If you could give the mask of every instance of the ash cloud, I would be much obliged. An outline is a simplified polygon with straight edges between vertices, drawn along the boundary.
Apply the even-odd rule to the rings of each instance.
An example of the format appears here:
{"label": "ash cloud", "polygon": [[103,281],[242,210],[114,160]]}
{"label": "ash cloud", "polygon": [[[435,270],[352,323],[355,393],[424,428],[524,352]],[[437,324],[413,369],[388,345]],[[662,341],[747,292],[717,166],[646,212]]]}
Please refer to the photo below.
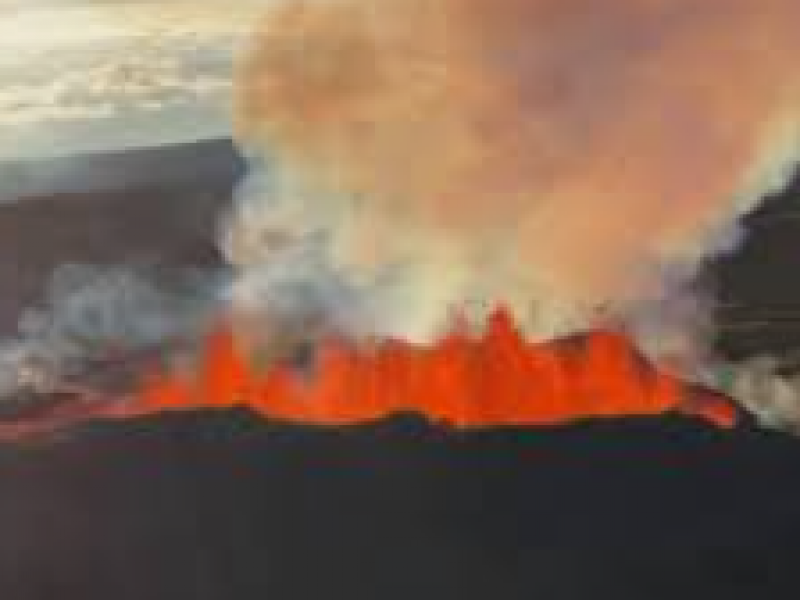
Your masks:
{"label": "ash cloud", "polygon": [[266,191],[255,185],[244,190],[241,211],[229,221],[227,253],[242,270],[239,288],[251,286],[279,246],[303,242],[312,227],[329,267],[363,294],[377,333],[400,334],[417,341],[434,340],[457,311],[479,316],[486,305],[508,304],[533,337],[545,338],[597,324],[599,314],[624,319],[634,313],[652,329],[659,316],[639,317],[692,277],[700,261],[735,244],[738,218],[757,204],[766,191],[779,187],[797,156],[800,74],[797,64],[799,4],[784,0],[647,1],[599,2],[595,0],[306,0],[271,4],[239,75],[237,135],[278,181]]}

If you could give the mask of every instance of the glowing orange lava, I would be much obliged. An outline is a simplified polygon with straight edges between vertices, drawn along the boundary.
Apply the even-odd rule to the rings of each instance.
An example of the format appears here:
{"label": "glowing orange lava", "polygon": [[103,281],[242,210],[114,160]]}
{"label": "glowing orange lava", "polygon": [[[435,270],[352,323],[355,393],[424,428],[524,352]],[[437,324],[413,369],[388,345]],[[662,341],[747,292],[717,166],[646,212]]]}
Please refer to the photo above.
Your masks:
{"label": "glowing orange lava", "polygon": [[684,384],[674,376],[647,363],[623,335],[609,331],[597,331],[578,337],[545,343],[528,343],[518,332],[507,313],[499,310],[490,320],[486,333],[479,339],[457,331],[431,347],[416,346],[398,341],[386,341],[365,350],[333,338],[321,345],[313,371],[305,375],[288,364],[261,372],[255,370],[227,329],[211,336],[199,372],[191,377],[169,374],[151,378],[138,398],[138,412],[246,406],[267,417],[296,422],[335,426],[371,421],[401,413],[418,413],[435,422],[462,428],[559,424],[585,418],[659,414],[674,411],[699,416],[723,428],[735,425],[738,413],[724,396]]}

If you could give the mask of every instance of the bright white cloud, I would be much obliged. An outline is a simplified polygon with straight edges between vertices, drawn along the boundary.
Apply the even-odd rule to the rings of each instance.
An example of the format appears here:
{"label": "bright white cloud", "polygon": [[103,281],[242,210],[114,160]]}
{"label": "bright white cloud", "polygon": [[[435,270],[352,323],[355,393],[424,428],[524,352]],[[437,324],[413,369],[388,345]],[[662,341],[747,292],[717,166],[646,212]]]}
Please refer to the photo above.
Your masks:
{"label": "bright white cloud", "polygon": [[260,0],[241,0],[223,4],[186,0],[167,2],[134,2],[130,1],[112,2],[43,2],[19,4],[15,2],[0,4],[0,48],[52,48],[68,44],[81,45],[96,43],[134,36],[147,35],[192,33],[205,36],[218,34],[241,33],[248,31],[254,18],[258,16],[264,2]]}
{"label": "bright white cloud", "polygon": [[112,60],[85,68],[66,72],[59,78],[48,81],[12,84],[0,90],[0,126],[14,126],[47,121],[80,118],[107,117],[130,110],[157,110],[170,105],[201,103],[223,103],[230,87],[230,79],[223,73],[193,73],[178,60],[169,56],[133,56],[124,59]]}
{"label": "bright white cloud", "polygon": [[255,22],[265,0],[243,0],[222,4],[185,0],[167,2],[141,1],[37,0],[35,6],[15,0],[0,0],[0,127],[0,158],[110,149],[131,144],[153,144],[227,134],[233,57]]}

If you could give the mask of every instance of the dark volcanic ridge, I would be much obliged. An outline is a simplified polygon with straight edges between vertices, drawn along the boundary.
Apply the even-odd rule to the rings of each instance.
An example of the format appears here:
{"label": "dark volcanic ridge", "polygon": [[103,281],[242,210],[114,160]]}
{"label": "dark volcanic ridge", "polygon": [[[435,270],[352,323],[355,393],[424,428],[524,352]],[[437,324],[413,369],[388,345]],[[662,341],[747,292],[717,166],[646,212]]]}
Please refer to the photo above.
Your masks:
{"label": "dark volcanic ridge", "polygon": [[209,139],[200,141],[129,149],[99,154],[79,154],[53,158],[0,161],[0,203],[9,203],[16,200],[60,194],[90,194],[140,188],[207,188],[211,190],[228,187],[244,175],[244,162],[230,139]]}
{"label": "dark volcanic ridge", "polygon": [[[741,423],[735,428],[719,428],[693,416],[672,412],[656,415],[623,415],[615,417],[581,417],[568,422],[545,425],[507,425],[460,428],[444,423],[436,423],[424,415],[411,411],[399,412],[391,416],[336,426],[300,422],[265,416],[243,406],[234,408],[204,408],[168,410],[159,413],[118,419],[99,416],[88,419],[79,426],[55,432],[53,436],[40,438],[39,447],[92,443],[99,439],[153,436],[157,438],[173,429],[190,436],[196,430],[201,437],[207,432],[215,430],[248,435],[279,435],[338,439],[344,437],[386,439],[402,443],[423,440],[444,442],[498,436],[545,438],[630,430],[633,436],[646,431],[674,432],[678,431],[717,440],[757,437],[794,439],[793,436],[760,427],[744,412],[741,416]],[[3,444],[0,440],[0,447],[11,448],[17,444]],[[800,447],[800,442],[793,441],[792,445]]]}
{"label": "dark volcanic ridge", "polygon": [[[732,436],[744,438],[763,429],[750,414],[738,409],[736,427],[718,427],[700,416],[674,411],[654,415],[580,416],[559,423],[539,424],[490,424],[461,427],[444,422],[437,422],[424,414],[410,410],[397,412],[387,416],[338,425],[308,422],[264,415],[247,406],[228,408],[213,407],[168,409],[148,414],[126,416],[128,399],[122,396],[118,399],[66,391],[32,399],[20,398],[10,404],[0,416],[0,448],[27,447],[57,447],[64,443],[68,445],[90,443],[95,439],[153,436],[157,438],[173,427],[190,432],[196,427],[202,437],[204,431],[219,430],[223,436],[256,435],[320,436],[320,438],[387,436],[400,442],[418,440],[453,442],[487,435],[549,437],[619,429],[669,431],[673,429],[691,431],[722,440]],[[697,388],[697,393],[709,394],[707,389]],[[115,407],[119,408],[118,415],[114,417]]]}

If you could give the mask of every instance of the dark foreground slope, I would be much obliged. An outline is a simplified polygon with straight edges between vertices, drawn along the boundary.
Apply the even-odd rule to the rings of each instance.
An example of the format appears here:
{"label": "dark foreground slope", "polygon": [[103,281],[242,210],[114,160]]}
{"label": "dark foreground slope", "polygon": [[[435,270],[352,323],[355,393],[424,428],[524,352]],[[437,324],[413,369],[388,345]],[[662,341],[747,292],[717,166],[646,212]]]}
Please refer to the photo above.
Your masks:
{"label": "dark foreground slope", "polygon": [[636,420],[586,424],[565,429],[449,434],[404,418],[348,431],[323,431],[265,424],[242,414],[171,417],[101,426],[72,439],[34,447],[6,447],[0,454],[0,596],[5,600],[348,599],[498,599],[767,599],[796,597],[796,559],[800,551],[800,441],[748,430],[724,433],[684,419]]}

